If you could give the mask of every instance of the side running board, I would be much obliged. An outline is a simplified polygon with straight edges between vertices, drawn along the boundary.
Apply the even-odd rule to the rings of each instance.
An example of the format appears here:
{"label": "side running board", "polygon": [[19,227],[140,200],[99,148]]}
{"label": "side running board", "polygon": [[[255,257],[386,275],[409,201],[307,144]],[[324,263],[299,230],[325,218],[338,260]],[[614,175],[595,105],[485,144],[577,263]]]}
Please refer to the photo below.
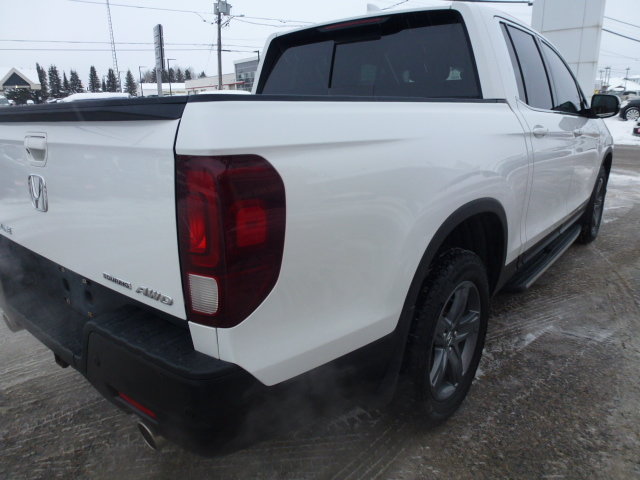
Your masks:
{"label": "side running board", "polygon": [[504,288],[505,291],[514,292],[520,292],[525,290],[532,286],[535,282],[576,240],[581,231],[581,226],[576,224],[563,233],[545,248],[540,253],[521,268],[507,284]]}

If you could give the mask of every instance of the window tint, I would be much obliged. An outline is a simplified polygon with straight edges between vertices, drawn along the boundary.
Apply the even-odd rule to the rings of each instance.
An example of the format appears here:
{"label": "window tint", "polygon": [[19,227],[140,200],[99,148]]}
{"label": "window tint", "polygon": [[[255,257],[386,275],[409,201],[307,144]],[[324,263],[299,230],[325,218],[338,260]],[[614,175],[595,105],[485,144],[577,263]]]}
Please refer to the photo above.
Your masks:
{"label": "window tint", "polygon": [[546,43],[541,42],[543,51],[548,64],[554,88],[554,105],[552,109],[563,112],[574,113],[578,113],[581,109],[581,97],[575,81],[571,73],[566,65],[556,52],[551,49]]}
{"label": "window tint", "polygon": [[[321,31],[314,34],[331,40],[303,46],[289,46],[275,62],[260,93],[269,94],[337,95],[362,96],[444,98],[480,98],[481,94],[475,66],[464,26],[458,13],[437,11],[390,16],[374,26],[368,25],[350,28]],[[280,41],[291,43],[291,39],[284,38]]]}
{"label": "window tint", "polygon": [[548,80],[541,56],[533,36],[519,29],[508,26],[508,28],[522,73],[527,99],[527,104],[533,107],[551,110],[552,106],[552,99]]}
{"label": "window tint", "polygon": [[277,63],[270,73],[264,88],[264,93],[277,94],[290,94],[321,95],[326,94],[328,82],[333,48],[333,42],[326,41],[317,43],[295,46],[286,50],[280,57]]}
{"label": "window tint", "polygon": [[518,89],[519,97],[522,101],[526,103],[526,95],[522,75],[518,61],[514,50],[513,45],[508,33],[507,28],[505,24],[501,24],[502,29],[505,39],[510,57],[516,80]]}

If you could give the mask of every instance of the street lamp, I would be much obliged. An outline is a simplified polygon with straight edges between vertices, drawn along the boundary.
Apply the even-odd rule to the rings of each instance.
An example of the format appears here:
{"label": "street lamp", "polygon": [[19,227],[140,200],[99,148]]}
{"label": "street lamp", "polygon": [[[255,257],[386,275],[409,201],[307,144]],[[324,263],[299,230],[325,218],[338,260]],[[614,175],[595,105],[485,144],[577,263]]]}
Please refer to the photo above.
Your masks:
{"label": "street lamp", "polygon": [[175,61],[176,59],[171,58],[167,58],[167,71],[169,83],[170,95],[171,97],[172,95],[171,81],[170,74],[170,61]]}
{"label": "street lamp", "polygon": [[121,78],[121,73],[125,73],[122,71],[118,71],[118,87],[117,87],[121,93],[123,92]]}
{"label": "street lamp", "polygon": [[141,97],[144,97],[144,93],[143,89],[142,80],[141,68],[148,68],[145,66],[139,66],[139,73],[140,85]]}

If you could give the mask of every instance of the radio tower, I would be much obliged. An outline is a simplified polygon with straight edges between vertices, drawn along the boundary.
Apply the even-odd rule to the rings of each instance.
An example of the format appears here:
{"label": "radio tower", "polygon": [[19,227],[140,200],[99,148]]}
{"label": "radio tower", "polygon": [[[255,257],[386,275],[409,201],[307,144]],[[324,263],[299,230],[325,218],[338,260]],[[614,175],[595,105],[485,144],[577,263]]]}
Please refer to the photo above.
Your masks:
{"label": "radio tower", "polygon": [[117,79],[118,83],[118,90],[122,91],[120,83],[120,75],[118,69],[117,57],[115,44],[112,23],[111,17],[110,10],[109,0],[106,0],[106,4],[108,17],[108,23],[110,35],[112,53],[112,57],[114,68],[114,73]]}

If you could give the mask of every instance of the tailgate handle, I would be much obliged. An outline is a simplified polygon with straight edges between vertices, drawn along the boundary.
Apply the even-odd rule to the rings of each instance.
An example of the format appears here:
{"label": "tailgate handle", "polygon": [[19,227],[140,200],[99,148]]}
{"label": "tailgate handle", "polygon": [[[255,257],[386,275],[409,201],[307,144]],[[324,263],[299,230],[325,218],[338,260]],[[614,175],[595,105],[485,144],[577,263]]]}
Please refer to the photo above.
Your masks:
{"label": "tailgate handle", "polygon": [[43,166],[46,164],[47,156],[47,139],[46,134],[42,133],[27,134],[24,140],[24,144],[28,161],[33,165],[38,166]]}

